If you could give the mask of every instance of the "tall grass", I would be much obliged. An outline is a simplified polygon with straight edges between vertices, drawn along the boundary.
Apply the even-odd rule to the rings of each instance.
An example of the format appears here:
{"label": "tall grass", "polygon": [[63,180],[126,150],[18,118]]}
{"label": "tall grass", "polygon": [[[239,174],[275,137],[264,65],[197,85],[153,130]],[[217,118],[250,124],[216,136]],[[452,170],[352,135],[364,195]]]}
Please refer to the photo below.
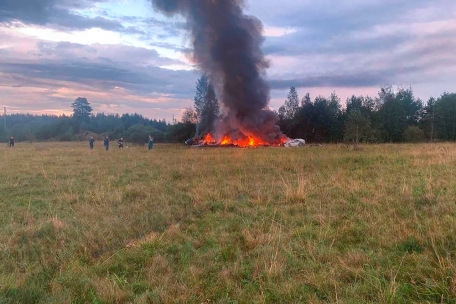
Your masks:
{"label": "tall grass", "polygon": [[331,145],[319,147],[239,149],[231,148],[189,148],[176,145],[156,145],[151,152],[142,147],[115,148],[105,151],[99,145],[92,151],[83,143],[19,144],[14,149],[0,148],[0,211],[0,303],[456,303],[456,144],[386,145],[363,146],[361,150],[354,151],[342,145]]}

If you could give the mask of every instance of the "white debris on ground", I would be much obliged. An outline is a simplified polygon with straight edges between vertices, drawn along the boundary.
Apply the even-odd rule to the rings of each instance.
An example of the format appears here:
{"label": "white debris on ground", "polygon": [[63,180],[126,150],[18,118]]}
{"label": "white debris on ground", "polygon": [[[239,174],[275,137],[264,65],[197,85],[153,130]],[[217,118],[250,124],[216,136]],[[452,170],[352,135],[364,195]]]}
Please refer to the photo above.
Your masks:
{"label": "white debris on ground", "polygon": [[305,140],[303,139],[289,139],[288,141],[284,143],[284,147],[300,147],[305,145]]}

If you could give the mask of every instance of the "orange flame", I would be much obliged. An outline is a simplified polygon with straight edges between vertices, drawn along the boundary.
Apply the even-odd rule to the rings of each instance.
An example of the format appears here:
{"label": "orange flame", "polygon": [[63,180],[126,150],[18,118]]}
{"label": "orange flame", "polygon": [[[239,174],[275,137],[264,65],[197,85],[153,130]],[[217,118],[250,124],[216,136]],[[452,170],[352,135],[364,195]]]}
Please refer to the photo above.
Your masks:
{"label": "orange flame", "polygon": [[202,142],[204,143],[202,144],[216,144],[216,140],[208,133],[204,138]]}
{"label": "orange flame", "polygon": [[202,139],[201,143],[205,145],[212,145],[227,146],[248,147],[271,146],[279,146],[287,141],[283,138],[272,144],[264,141],[254,136],[248,136],[243,139],[234,140],[230,138],[230,137],[226,135],[222,138],[220,142],[218,142],[210,135],[212,134],[208,134]]}
{"label": "orange flame", "polygon": [[233,146],[245,148],[250,147],[273,146],[279,146],[287,141],[285,138],[282,138],[276,142],[272,143],[272,144],[264,141],[254,136],[248,136],[243,139],[239,139],[233,140],[227,135],[223,136],[222,140],[219,142],[213,138],[211,134],[207,134],[200,142],[200,144],[207,145],[229,146]]}
{"label": "orange flame", "polygon": [[227,136],[224,136],[221,141],[220,144],[221,145],[229,145],[231,143],[231,139]]}

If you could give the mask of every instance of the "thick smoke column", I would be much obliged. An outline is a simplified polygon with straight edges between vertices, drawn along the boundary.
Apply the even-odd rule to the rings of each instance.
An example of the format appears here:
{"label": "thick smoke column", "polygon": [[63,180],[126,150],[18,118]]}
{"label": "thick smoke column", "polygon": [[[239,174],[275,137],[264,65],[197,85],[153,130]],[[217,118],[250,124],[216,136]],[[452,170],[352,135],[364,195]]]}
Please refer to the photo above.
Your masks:
{"label": "thick smoke column", "polygon": [[209,78],[216,88],[223,107],[224,118],[217,124],[216,136],[228,135],[233,138],[240,138],[251,135],[258,137],[270,143],[278,143],[284,136],[276,125],[278,118],[274,112],[265,109],[269,101],[269,87],[263,77],[268,66],[260,47],[263,40],[262,31],[262,23],[254,17],[245,15],[243,11],[244,2],[240,0],[152,0],[153,7],[158,10],[168,15],[179,14],[185,17],[187,21],[187,26],[191,33],[193,44],[193,57],[198,66]]}

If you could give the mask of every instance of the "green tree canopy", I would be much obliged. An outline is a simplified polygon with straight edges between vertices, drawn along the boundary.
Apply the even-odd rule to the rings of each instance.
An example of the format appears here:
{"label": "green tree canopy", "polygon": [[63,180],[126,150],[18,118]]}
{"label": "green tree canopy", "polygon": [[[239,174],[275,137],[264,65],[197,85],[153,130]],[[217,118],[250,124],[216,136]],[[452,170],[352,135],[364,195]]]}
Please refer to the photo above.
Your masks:
{"label": "green tree canopy", "polygon": [[439,138],[443,140],[456,140],[456,93],[450,93],[444,92],[435,102],[435,125],[437,133]]}
{"label": "green tree canopy", "polygon": [[87,121],[90,117],[92,112],[92,108],[86,98],[80,97],[79,97],[72,103],[71,107],[73,108],[73,118],[78,119],[76,120]]}
{"label": "green tree canopy", "polygon": [[283,106],[279,108],[279,117],[282,119],[292,119],[295,117],[299,110],[299,97],[295,87],[291,86],[286,100]]}
{"label": "green tree canopy", "polygon": [[344,135],[344,141],[352,142],[355,146],[364,141],[370,141],[372,136],[372,131],[369,117],[362,114],[360,110],[356,109],[351,111],[348,116],[347,120],[345,124]]}
{"label": "green tree canopy", "polygon": [[214,86],[210,83],[207,76],[203,75],[200,79],[197,80],[196,87],[196,94],[194,100],[195,101],[194,105],[198,119],[197,136],[211,131],[220,111],[218,100],[217,100]]}
{"label": "green tree canopy", "polygon": [[198,116],[196,110],[193,108],[186,108],[183,113],[181,118],[181,122],[184,123],[188,123],[196,125],[198,122]]}
{"label": "green tree canopy", "polygon": [[392,87],[384,87],[380,89],[378,100],[379,108],[379,112],[385,132],[385,141],[396,142],[404,141],[404,132],[407,127],[411,125],[418,125],[423,106],[421,100],[414,97],[413,92],[411,88],[399,88],[397,92],[393,91]]}

